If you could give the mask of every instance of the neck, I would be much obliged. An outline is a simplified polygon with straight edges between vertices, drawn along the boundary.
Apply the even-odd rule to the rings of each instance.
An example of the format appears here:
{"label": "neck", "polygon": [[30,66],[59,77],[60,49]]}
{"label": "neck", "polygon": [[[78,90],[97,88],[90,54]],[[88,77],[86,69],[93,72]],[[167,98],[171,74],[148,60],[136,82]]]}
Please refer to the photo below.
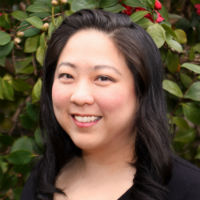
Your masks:
{"label": "neck", "polygon": [[94,150],[82,151],[82,153],[81,162],[84,170],[87,171],[94,171],[94,172],[98,170],[102,171],[103,170],[109,171],[120,170],[123,168],[131,167],[130,165],[134,160],[135,155],[134,154],[134,138],[133,140],[129,140],[120,145],[112,144],[107,145],[107,148],[101,148]]}

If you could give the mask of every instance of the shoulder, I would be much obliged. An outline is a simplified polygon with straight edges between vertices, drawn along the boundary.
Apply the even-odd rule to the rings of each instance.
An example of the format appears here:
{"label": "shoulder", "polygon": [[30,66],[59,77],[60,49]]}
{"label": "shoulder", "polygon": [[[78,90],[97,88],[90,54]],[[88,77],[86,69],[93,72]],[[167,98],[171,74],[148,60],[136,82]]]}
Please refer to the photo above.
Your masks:
{"label": "shoulder", "polygon": [[169,183],[168,187],[169,191],[169,199],[178,200],[200,200],[200,169],[187,161],[184,160],[176,156],[175,156],[173,160],[172,176]]}

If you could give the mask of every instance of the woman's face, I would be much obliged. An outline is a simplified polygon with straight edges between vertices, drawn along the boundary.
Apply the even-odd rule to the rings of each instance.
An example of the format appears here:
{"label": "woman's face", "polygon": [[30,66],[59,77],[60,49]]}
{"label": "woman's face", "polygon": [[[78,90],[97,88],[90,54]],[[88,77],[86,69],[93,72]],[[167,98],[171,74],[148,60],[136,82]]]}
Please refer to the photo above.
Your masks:
{"label": "woman's face", "polygon": [[57,119],[62,128],[65,130],[75,144],[84,151],[102,149],[113,146],[120,148],[129,144],[133,136],[133,127],[134,119],[137,108],[137,100],[134,89],[134,81],[131,72],[128,67],[123,56],[116,47],[111,38],[105,33],[91,29],[79,31],[70,38],[62,51],[59,58],[55,73],[52,89],[52,97],[54,112]]}

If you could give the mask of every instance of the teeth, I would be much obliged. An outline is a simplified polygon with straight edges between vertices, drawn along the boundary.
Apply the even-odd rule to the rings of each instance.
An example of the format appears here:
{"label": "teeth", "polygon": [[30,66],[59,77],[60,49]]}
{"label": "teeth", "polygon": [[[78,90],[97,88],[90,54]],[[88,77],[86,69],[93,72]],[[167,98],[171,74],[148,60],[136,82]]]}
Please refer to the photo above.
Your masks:
{"label": "teeth", "polygon": [[75,119],[80,122],[93,122],[99,119],[99,117],[95,116],[74,116]]}

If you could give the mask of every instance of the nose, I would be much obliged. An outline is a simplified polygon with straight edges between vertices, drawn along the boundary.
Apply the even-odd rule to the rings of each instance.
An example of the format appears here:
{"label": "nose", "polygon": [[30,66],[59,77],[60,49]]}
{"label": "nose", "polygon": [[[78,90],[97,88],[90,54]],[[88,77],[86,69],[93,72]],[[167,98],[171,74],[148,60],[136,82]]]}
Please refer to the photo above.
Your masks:
{"label": "nose", "polygon": [[90,85],[86,82],[81,82],[79,83],[78,83],[74,89],[74,91],[73,91],[71,96],[70,101],[75,104],[81,106],[86,104],[90,105],[94,103],[94,99]]}

